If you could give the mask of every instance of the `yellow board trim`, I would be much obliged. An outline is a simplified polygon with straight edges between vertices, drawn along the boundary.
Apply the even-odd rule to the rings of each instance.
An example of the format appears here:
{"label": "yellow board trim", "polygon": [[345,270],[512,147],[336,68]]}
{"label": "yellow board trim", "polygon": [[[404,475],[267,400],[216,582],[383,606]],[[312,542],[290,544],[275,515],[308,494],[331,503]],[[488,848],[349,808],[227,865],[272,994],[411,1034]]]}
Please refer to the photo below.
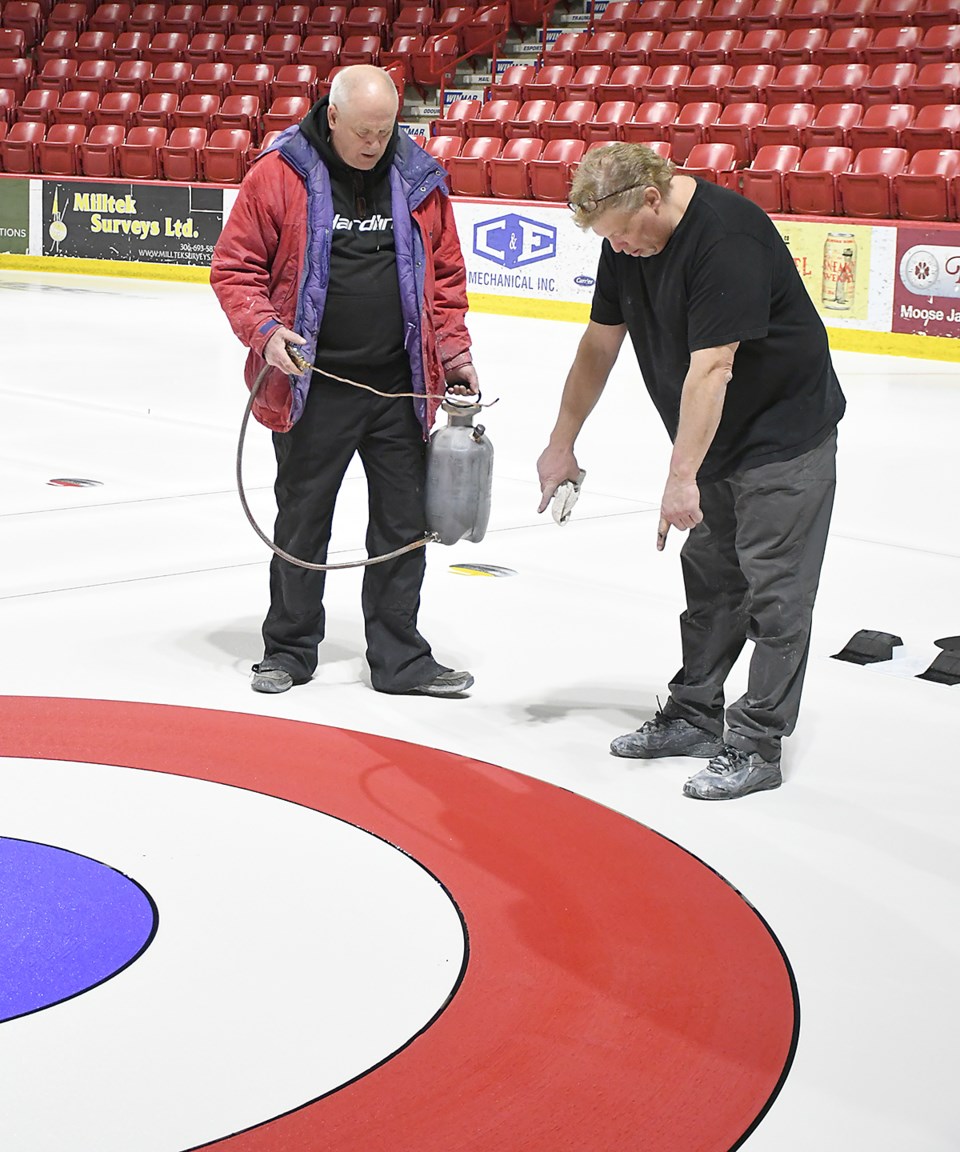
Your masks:
{"label": "yellow board trim", "polygon": [[0,268],[19,271],[39,271],[120,278],[161,280],[208,284],[210,271],[208,266],[195,266],[56,257],[46,257],[0,254]]}
{"label": "yellow board trim", "polygon": [[[97,275],[117,278],[148,279],[205,284],[209,282],[209,267],[199,266],[0,254],[0,269],[27,271],[51,271],[82,275]],[[960,361],[960,341],[947,337],[828,328],[831,347],[838,350],[955,362]],[[471,309],[483,313],[584,323],[589,319],[590,305],[584,304],[477,293],[468,297]]]}
{"label": "yellow board trim", "polygon": [[[831,349],[838,350],[954,362],[960,361],[960,341],[950,337],[880,332],[827,327]],[[590,305],[484,294],[468,294],[471,310],[485,313],[586,323],[589,319]]]}

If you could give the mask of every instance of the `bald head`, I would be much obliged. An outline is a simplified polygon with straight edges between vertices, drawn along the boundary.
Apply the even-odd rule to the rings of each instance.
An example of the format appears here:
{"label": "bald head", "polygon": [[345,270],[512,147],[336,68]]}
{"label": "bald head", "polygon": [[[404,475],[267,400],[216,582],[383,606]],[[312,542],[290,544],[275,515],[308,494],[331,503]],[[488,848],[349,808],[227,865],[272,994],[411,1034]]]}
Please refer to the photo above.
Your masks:
{"label": "bald head", "polygon": [[387,72],[371,65],[352,65],[341,70],[333,80],[329,96],[328,121],[333,147],[342,160],[351,167],[361,170],[371,170],[381,158],[393,133],[398,109],[398,92]]}

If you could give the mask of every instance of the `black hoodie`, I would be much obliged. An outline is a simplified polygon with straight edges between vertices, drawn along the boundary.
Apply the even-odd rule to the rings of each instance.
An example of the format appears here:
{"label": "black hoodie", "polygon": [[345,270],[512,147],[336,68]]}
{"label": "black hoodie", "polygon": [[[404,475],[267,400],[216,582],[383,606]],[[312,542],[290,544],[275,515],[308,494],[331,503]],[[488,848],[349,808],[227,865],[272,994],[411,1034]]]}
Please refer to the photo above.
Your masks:
{"label": "black hoodie", "polygon": [[325,97],[314,105],[299,127],[320,155],[330,173],[334,214],[329,286],[317,347],[316,365],[366,383],[404,389],[403,322],[396,265],[389,173],[397,145],[397,126],[384,153],[373,169],[365,171],[349,167],[333,149],[327,118],[329,99]]}

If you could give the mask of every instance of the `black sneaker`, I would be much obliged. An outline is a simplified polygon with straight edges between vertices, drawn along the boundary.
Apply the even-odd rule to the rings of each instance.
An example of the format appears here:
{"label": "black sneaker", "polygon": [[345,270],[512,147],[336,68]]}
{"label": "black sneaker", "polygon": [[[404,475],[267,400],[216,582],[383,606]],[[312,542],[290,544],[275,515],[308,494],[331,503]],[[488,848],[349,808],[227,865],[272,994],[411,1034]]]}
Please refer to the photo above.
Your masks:
{"label": "black sneaker", "polygon": [[748,752],[726,745],[720,754],[712,758],[707,766],[684,784],[683,793],[688,797],[705,800],[722,800],[738,798],[759,791],[781,787],[782,779],[779,761],[766,761],[757,752]]}
{"label": "black sneaker", "polygon": [[253,690],[260,693],[275,694],[284,692],[292,688],[294,683],[292,675],[281,668],[265,668],[259,664],[252,667],[253,674],[251,684]]}
{"label": "black sneaker", "polygon": [[440,697],[456,696],[464,692],[474,684],[474,677],[467,671],[451,671],[440,672],[431,680],[408,690],[406,694],[413,694]]}
{"label": "black sneaker", "polygon": [[662,712],[657,712],[654,718],[644,723],[637,731],[615,738],[609,746],[615,756],[632,758],[697,757],[709,758],[721,752],[724,747],[722,740],[682,719],[673,719],[665,717]]}

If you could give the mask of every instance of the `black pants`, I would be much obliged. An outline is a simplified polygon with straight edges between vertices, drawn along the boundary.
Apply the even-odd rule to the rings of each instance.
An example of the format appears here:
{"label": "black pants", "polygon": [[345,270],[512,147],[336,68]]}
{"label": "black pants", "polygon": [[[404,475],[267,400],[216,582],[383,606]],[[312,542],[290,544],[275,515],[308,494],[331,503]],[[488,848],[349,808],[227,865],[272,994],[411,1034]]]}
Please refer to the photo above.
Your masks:
{"label": "black pants", "polygon": [[[835,490],[836,431],[818,447],[794,459],[742,471],[725,480],[699,486],[703,521],[690,532],[681,553],[687,608],[680,618],[683,666],[670,685],[670,699],[663,712],[670,717],[685,719],[718,736],[727,728],[726,742],[770,760],[779,759],[781,738],[792,733],[796,723],[809,648],[812,614],[824,555]],[[723,684],[748,639],[754,642],[746,693],[724,712]]]}
{"label": "black pants", "polygon": [[[275,489],[278,511],[274,539],[283,550],[312,563],[325,563],[338,491],[353,454],[358,452],[367,478],[369,511],[366,544],[368,556],[383,555],[424,536],[425,443],[410,398],[388,399],[315,374],[304,413],[290,432],[273,435],[278,468]],[[362,605],[372,686],[379,691],[399,693],[429,681],[446,668],[433,659],[429,645],[416,629],[420,595],[425,569],[425,548],[419,548],[388,562],[367,567],[363,576]],[[298,683],[308,680],[318,666],[318,646],[325,633],[325,614],[322,602],[326,573],[297,567],[275,556],[270,569],[270,608],[263,625],[264,657],[260,667],[286,669]],[[363,378],[381,390],[409,391],[409,373],[393,373],[392,378],[367,372]]]}

